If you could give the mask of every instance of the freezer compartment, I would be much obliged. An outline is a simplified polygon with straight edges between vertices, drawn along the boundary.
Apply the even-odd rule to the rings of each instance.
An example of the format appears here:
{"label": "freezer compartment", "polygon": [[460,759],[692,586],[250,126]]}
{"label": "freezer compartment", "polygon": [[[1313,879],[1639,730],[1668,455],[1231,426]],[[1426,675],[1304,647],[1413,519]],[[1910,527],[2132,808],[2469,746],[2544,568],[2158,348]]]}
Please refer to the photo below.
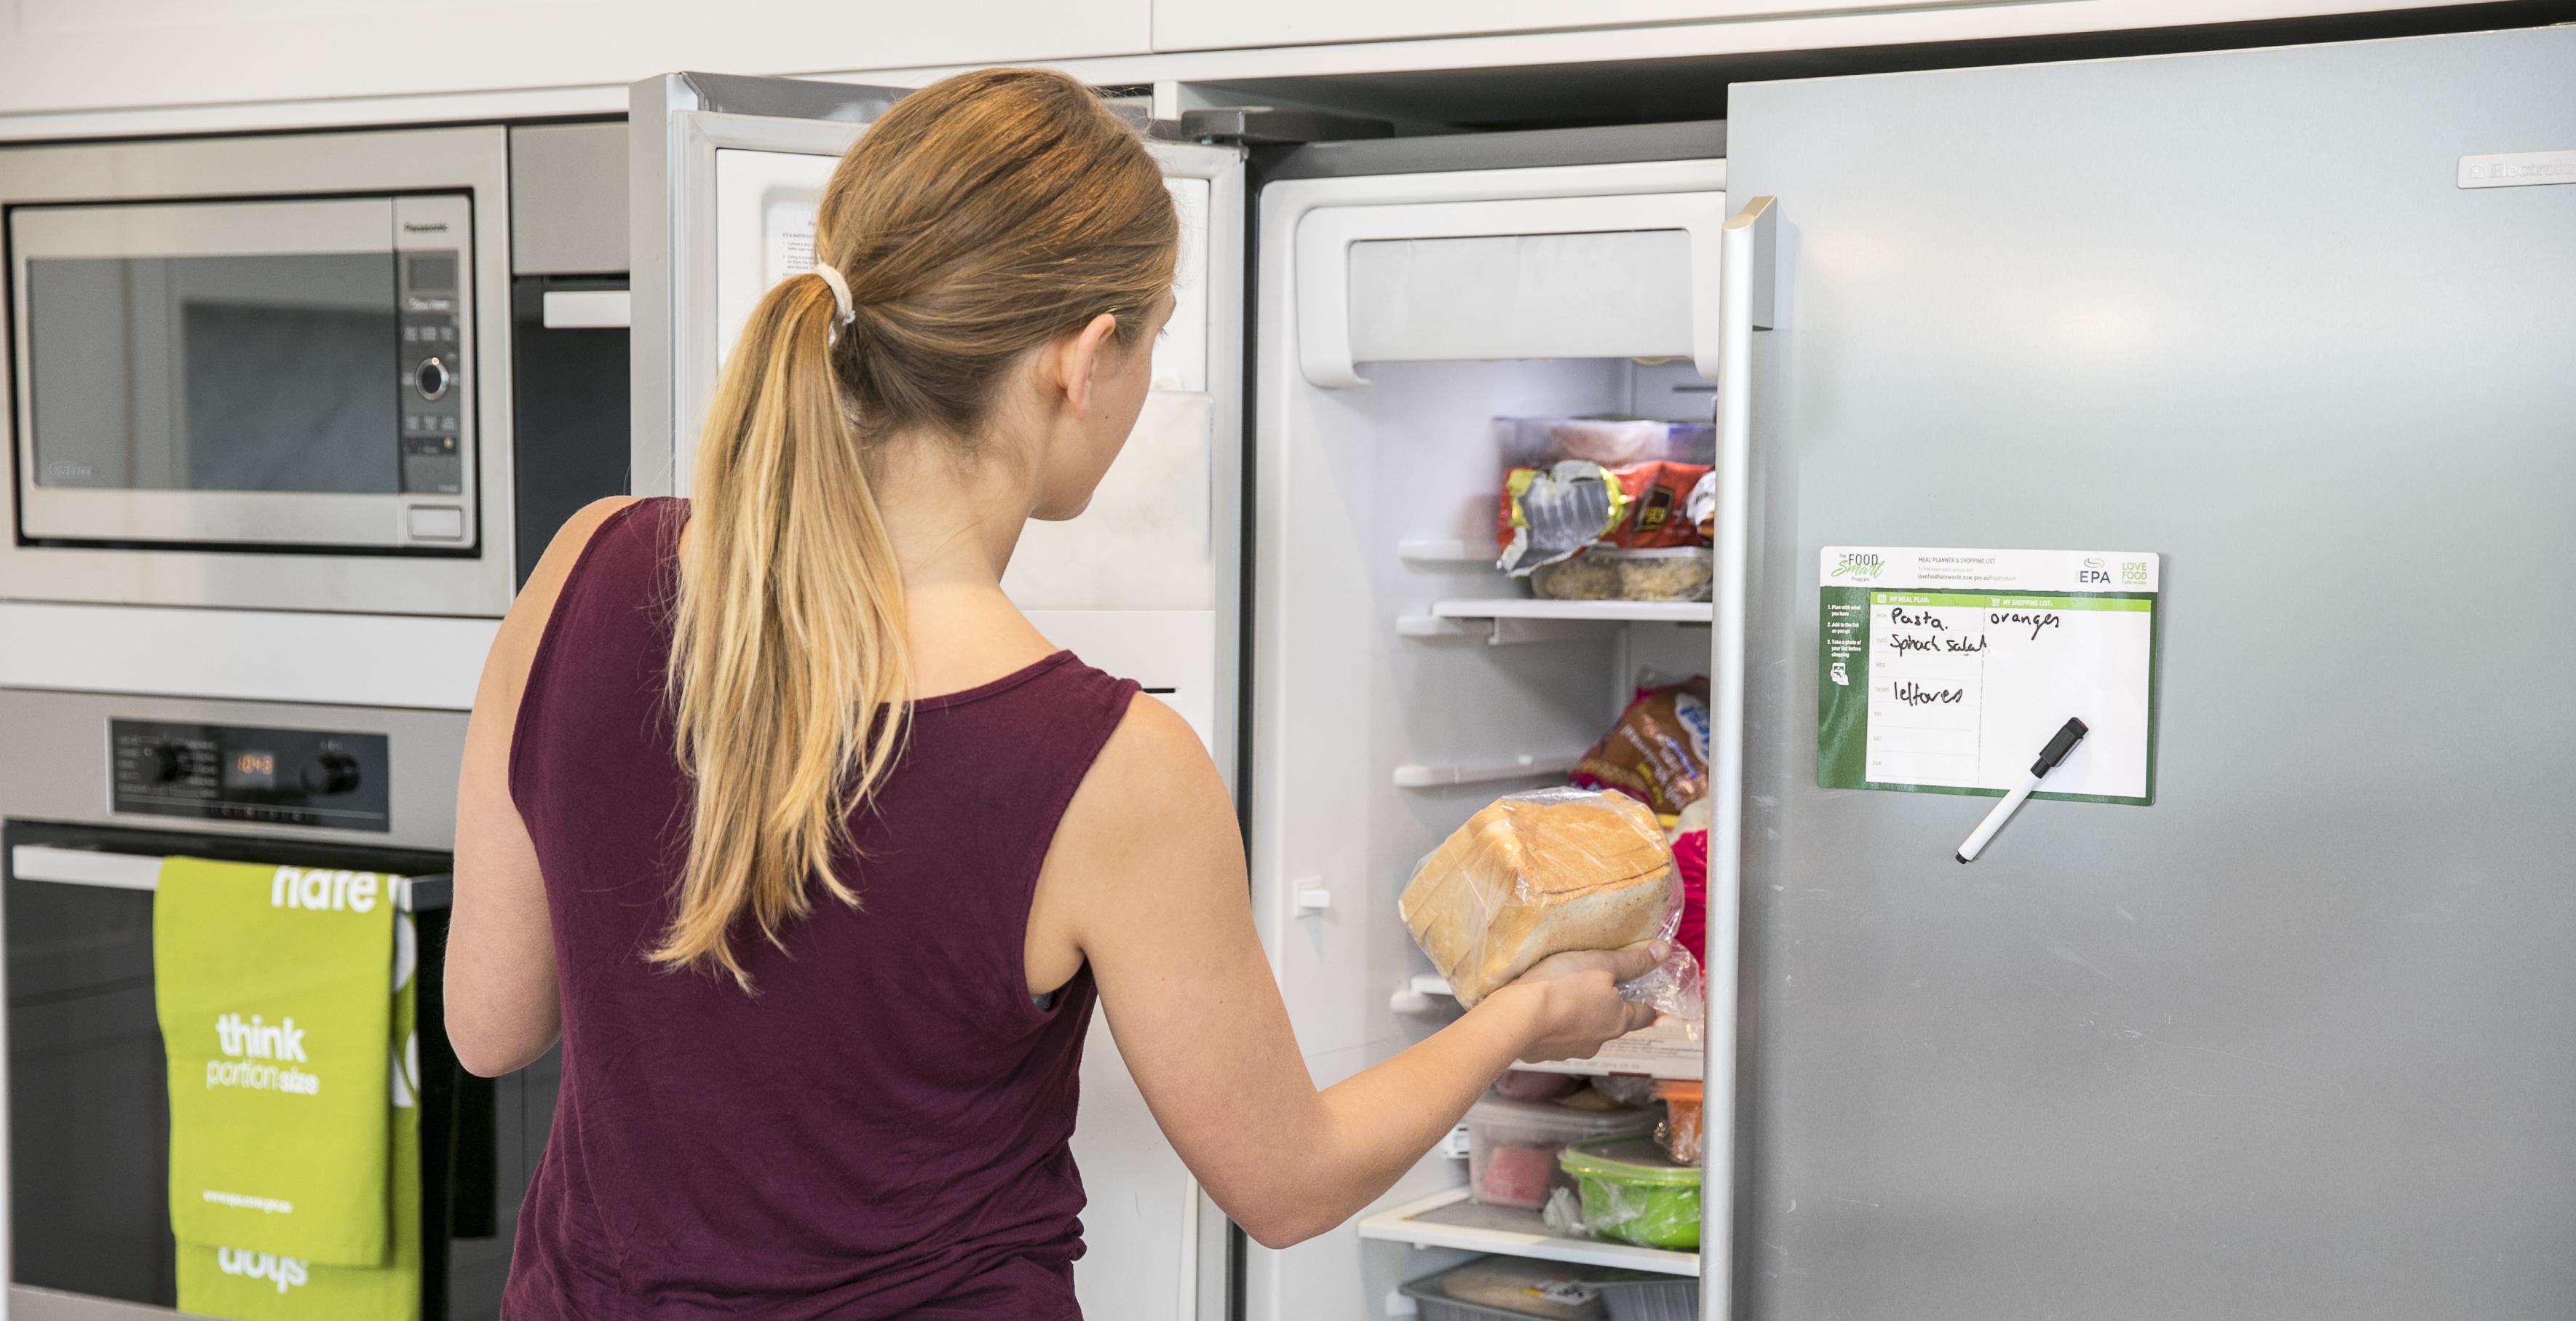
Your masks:
{"label": "freezer compartment", "polygon": [[[1496,507],[1510,458],[1494,418],[1618,414],[1705,421],[1713,396],[1688,362],[1642,364],[1623,357],[1372,364],[1365,389],[1299,392],[1279,446],[1260,449],[1265,495],[1254,524],[1266,547],[1257,560],[1252,787],[1255,905],[1299,1039],[1318,1082],[1327,1085],[1402,1051],[1460,1013],[1397,915],[1396,901],[1418,862],[1472,814],[1501,794],[1564,782],[1575,761],[1611,728],[1644,674],[1684,678],[1708,671],[1709,603],[1540,601],[1494,566]],[[1380,1218],[1282,1254],[1258,1253],[1249,1286],[1276,1303],[1254,1315],[1356,1315],[1426,1264],[1413,1254],[1361,1249],[1365,1239],[1593,1261],[1610,1245],[1549,1235],[1535,1211],[1517,1211],[1501,1224],[1473,1209]],[[1671,1025],[1557,1071],[1698,1077],[1701,1045]],[[1387,1205],[1463,1199],[1464,1166],[1434,1156],[1397,1184]],[[1663,1270],[1695,1271],[1690,1254],[1662,1254]]]}

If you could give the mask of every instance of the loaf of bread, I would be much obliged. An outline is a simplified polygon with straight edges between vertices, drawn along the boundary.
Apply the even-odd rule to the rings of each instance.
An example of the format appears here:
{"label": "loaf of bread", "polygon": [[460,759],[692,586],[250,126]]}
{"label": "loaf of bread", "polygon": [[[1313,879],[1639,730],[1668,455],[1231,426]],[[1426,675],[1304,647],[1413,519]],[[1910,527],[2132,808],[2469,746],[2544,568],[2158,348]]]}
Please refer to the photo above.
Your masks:
{"label": "loaf of bread", "polygon": [[1651,810],[1624,795],[1576,789],[1557,789],[1503,798],[1480,810],[1421,864],[1399,900],[1399,912],[1417,942],[1455,991],[1461,1004],[1468,1007],[1554,952],[1618,948],[1659,937],[1671,911],[1674,871],[1663,835]]}

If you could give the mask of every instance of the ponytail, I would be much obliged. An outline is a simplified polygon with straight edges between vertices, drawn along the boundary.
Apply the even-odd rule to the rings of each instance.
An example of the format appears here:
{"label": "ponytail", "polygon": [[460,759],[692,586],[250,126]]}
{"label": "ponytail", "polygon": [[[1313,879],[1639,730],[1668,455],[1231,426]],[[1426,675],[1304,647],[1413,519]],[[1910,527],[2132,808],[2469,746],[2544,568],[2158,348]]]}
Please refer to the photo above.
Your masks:
{"label": "ponytail", "polygon": [[808,876],[835,900],[856,906],[857,893],[833,873],[832,856],[848,843],[847,819],[882,779],[901,748],[911,678],[900,580],[893,550],[836,385],[829,353],[837,303],[824,279],[808,275],[780,284],[760,300],[731,356],[699,442],[689,537],[683,541],[670,676],[677,754],[695,781],[692,829],[673,918],[650,958],[664,967],[712,965],[749,989],[749,977],[727,939],[736,917],[748,915],[764,939],[779,945],[784,926],[809,912]]}
{"label": "ponytail", "polygon": [[691,530],[682,547],[669,680],[676,754],[695,782],[692,828],[671,918],[650,958],[659,966],[720,969],[748,989],[751,977],[729,942],[735,923],[746,916],[771,945],[812,907],[807,883],[854,907],[859,893],[832,865],[853,852],[849,820],[884,782],[903,745],[912,683],[900,570],[869,480],[868,459],[887,445],[940,444],[962,459],[976,458],[999,384],[1026,352],[1111,314],[1121,343],[1132,344],[1173,279],[1178,220],[1159,170],[1136,133],[1079,83],[1053,71],[1001,69],[958,75],[906,96],[861,136],[838,167],[819,205],[817,255],[847,281],[798,275],[763,296],[733,349],[699,440]]}

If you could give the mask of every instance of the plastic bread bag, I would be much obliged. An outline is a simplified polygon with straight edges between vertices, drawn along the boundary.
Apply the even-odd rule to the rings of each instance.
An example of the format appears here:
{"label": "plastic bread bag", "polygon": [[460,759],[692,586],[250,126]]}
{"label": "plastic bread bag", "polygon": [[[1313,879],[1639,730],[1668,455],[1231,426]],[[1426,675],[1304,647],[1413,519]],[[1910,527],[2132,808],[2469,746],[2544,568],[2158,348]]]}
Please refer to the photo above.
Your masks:
{"label": "plastic bread bag", "polygon": [[[1660,825],[1644,805],[1622,795],[1575,788],[1554,788],[1504,796],[1479,811],[1420,863],[1397,905],[1412,936],[1466,1007],[1553,954],[1572,950],[1609,950],[1675,935],[1682,911],[1681,887]],[[1701,1017],[1697,960],[1678,946],[1665,964],[1620,988],[1623,996],[1688,1021]]]}
{"label": "plastic bread bag", "polygon": [[1706,465],[1715,462],[1715,426],[1711,423],[1681,423],[1622,417],[1498,417],[1493,420],[1497,447],[1506,462],[1515,466],[1539,466],[1563,460],[1581,460],[1612,467],[1641,462],[1666,461]]}
{"label": "plastic bread bag", "polygon": [[1697,677],[1680,682],[1640,688],[1611,730],[1579,759],[1570,779],[1578,786],[1613,790],[1637,799],[1659,814],[1676,814],[1708,793],[1708,749],[1711,732],[1707,680]]}

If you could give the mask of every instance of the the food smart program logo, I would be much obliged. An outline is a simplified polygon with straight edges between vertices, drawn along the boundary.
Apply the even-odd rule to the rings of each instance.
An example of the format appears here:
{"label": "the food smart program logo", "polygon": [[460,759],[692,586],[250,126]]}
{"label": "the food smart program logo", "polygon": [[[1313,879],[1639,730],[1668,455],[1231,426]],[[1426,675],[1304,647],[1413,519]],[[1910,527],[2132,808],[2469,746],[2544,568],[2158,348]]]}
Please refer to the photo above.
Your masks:
{"label": "the food smart program logo", "polygon": [[1849,553],[1843,555],[1828,576],[1832,578],[1847,578],[1854,581],[1873,581],[1880,575],[1885,567],[1881,557],[1875,554]]}

